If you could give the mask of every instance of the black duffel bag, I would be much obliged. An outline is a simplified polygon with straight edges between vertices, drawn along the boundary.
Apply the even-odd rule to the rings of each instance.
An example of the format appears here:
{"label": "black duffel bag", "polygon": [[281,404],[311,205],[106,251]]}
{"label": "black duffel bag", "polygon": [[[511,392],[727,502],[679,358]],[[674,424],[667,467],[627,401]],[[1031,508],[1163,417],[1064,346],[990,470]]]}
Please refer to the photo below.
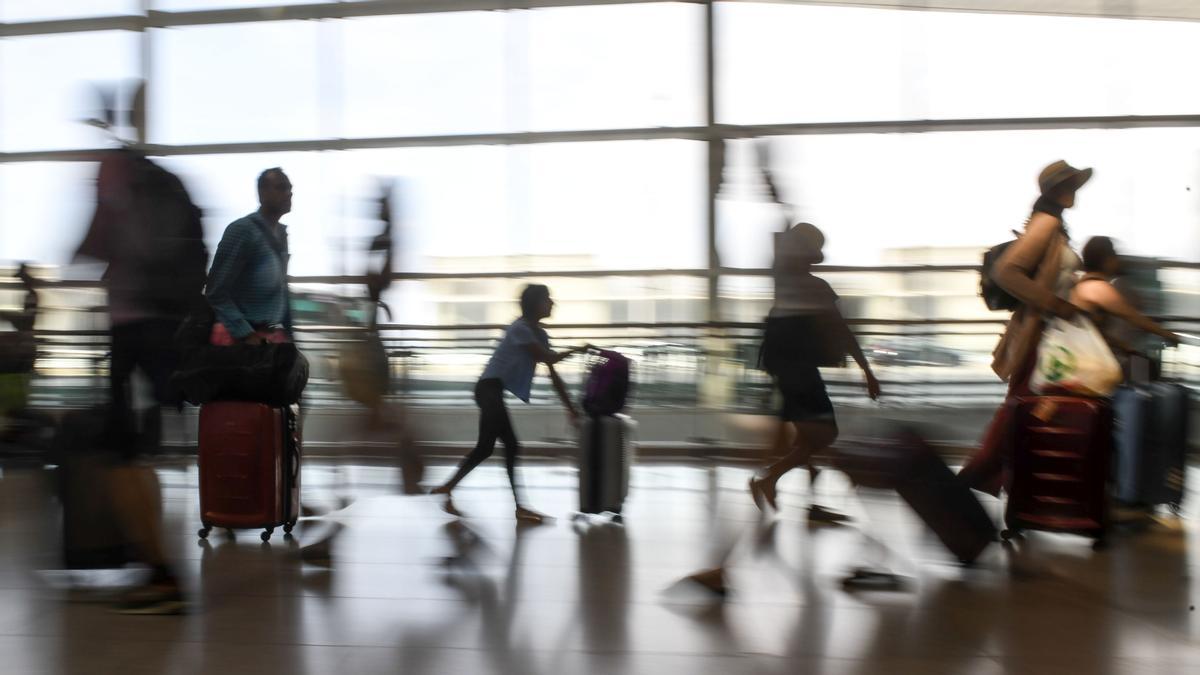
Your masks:
{"label": "black duffel bag", "polygon": [[276,406],[285,406],[298,403],[308,379],[309,367],[307,360],[294,343],[237,344],[228,346],[197,346],[187,352],[180,367],[172,377],[172,383],[189,403],[200,405],[211,401],[224,400],[251,401]]}

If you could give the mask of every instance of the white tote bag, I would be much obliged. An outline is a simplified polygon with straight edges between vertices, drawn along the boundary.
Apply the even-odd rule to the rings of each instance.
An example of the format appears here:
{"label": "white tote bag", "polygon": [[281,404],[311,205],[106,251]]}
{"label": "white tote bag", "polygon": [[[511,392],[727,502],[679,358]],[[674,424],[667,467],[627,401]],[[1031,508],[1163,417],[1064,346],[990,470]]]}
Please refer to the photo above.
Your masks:
{"label": "white tote bag", "polygon": [[1037,363],[1029,385],[1035,393],[1061,392],[1090,397],[1108,397],[1121,384],[1123,375],[1120,365],[1097,328],[1089,319],[1081,315],[1071,320],[1056,318],[1049,320],[1038,347]]}

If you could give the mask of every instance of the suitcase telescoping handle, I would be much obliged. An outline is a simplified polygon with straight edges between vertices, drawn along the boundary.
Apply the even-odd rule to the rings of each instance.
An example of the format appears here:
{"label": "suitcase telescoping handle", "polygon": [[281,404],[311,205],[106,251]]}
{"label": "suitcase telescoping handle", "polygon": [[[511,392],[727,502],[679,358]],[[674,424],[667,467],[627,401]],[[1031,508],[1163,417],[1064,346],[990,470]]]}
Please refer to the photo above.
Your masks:
{"label": "suitcase telescoping handle", "polygon": [[[1165,379],[1172,381],[1181,382],[1188,378],[1189,372],[1196,365],[1185,363],[1184,357],[1187,351],[1200,345],[1200,336],[1181,332],[1175,332],[1181,339],[1180,343],[1172,348],[1162,350],[1161,366],[1162,366],[1160,375]],[[1135,373],[1131,372],[1131,378],[1136,378]]]}
{"label": "suitcase telescoping handle", "polygon": [[1130,376],[1130,384],[1134,385],[1147,384],[1151,381],[1150,370],[1150,358],[1139,352],[1133,352],[1129,354]]}

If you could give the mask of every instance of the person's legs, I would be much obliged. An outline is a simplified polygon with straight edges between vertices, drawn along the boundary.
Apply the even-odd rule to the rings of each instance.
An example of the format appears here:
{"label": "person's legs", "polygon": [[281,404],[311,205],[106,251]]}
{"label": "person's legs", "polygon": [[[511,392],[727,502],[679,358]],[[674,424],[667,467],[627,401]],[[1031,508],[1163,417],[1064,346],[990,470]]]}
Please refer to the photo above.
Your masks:
{"label": "person's legs", "polygon": [[521,449],[506,408],[501,402],[501,411],[498,430],[499,438],[503,444],[505,453],[505,466],[516,506],[520,509],[524,504],[524,500],[520,485],[516,475],[516,460]]}
{"label": "person's legs", "polygon": [[475,400],[480,409],[480,417],[478,437],[476,445],[463,459],[453,477],[441,486],[432,490],[433,494],[449,494],[471,471],[492,454],[502,426],[502,420],[507,418],[502,399],[502,390],[493,391],[494,387],[480,381],[475,387]]}
{"label": "person's legs", "polygon": [[[773,445],[775,456],[786,452],[782,457],[768,467],[750,483],[751,492],[760,507],[765,503],[776,509],[776,484],[781,477],[793,468],[810,463],[813,454],[830,446],[837,437],[837,428],[832,406],[816,366],[794,366],[776,375],[776,383],[782,395],[783,403]],[[788,443],[788,426],[795,428],[794,438]]]}
{"label": "person's legs", "polygon": [[[797,466],[795,453],[791,448],[794,436],[792,423],[780,417],[776,426],[771,447],[770,456],[780,458],[766,469],[764,473],[774,472],[781,476]],[[750,489],[753,497],[760,510],[769,505],[772,509],[777,508],[775,496],[775,484],[778,479],[768,480],[762,475],[758,475],[750,480]]]}
{"label": "person's legs", "polygon": [[1006,399],[997,410],[982,437],[979,447],[959,471],[958,480],[969,487],[997,497],[1008,482],[1008,466],[1010,450],[1010,436],[1012,429],[1015,398],[1032,395],[1029,385],[1036,363],[1036,349],[1032,349],[1029,355],[1010,378]]}
{"label": "person's legs", "polygon": [[836,440],[838,433],[836,425],[824,422],[793,422],[796,433],[789,452],[774,463],[768,466],[754,482],[755,488],[766,497],[771,506],[775,507],[775,494],[777,481],[790,470],[808,463],[814,454],[830,446]]}
{"label": "person's legs", "polygon": [[161,489],[156,475],[152,468],[128,462],[123,463],[108,470],[115,508],[124,534],[136,548],[143,562],[152,567],[157,575],[166,570],[166,556],[161,533]]}
{"label": "person's legs", "polygon": [[506,408],[501,404],[502,416],[500,420],[499,433],[505,449],[505,464],[516,507],[516,516],[518,520],[530,523],[543,523],[548,517],[530,508],[526,504],[521,486],[516,473],[516,461],[521,449]]}
{"label": "person's legs", "polygon": [[172,369],[167,327],[145,322],[116,327],[113,332],[113,361],[111,389],[114,395],[110,439],[123,445],[125,461],[108,471],[115,511],[122,531],[135,547],[143,562],[152,567],[153,575],[147,586],[132,592],[121,610],[136,613],[175,613],[183,609],[184,603],[177,579],[169,565],[162,529],[162,503],[160,486],[153,468],[135,463],[142,444],[135,431],[128,386],[133,370],[140,365],[154,384],[156,398],[161,402],[165,400],[164,384]]}

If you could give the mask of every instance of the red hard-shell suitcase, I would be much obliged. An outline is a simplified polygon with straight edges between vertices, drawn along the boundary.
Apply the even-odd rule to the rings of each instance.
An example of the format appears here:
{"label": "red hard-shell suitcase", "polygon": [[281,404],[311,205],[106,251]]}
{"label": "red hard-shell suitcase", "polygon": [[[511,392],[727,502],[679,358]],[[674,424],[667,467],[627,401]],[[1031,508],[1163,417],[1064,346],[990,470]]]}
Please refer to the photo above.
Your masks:
{"label": "red hard-shell suitcase", "polygon": [[1015,399],[1012,434],[1012,478],[1005,515],[1007,530],[1002,534],[1007,538],[1025,529],[1070,533],[1093,537],[1099,546],[1103,544],[1109,522],[1107,483],[1113,447],[1113,415],[1111,405],[1105,400],[1064,396],[1042,396]]}
{"label": "red hard-shell suitcase", "polygon": [[235,529],[263,528],[262,539],[268,541],[276,526],[283,526],[284,533],[290,533],[299,516],[299,478],[301,443],[295,412],[293,408],[276,408],[260,403],[233,401],[218,401],[201,406],[199,425],[199,471],[201,519],[203,527],[198,534],[203,539],[214,526]]}

